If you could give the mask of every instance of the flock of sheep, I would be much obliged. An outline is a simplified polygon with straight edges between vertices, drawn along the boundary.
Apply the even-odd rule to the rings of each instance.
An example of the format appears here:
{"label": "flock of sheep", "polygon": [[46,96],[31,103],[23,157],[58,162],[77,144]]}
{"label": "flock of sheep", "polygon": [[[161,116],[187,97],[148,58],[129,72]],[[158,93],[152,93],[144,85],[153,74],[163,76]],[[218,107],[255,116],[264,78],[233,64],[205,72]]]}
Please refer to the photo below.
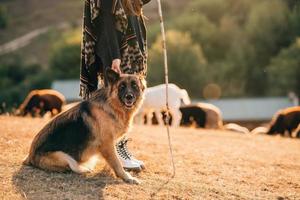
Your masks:
{"label": "flock of sheep", "polygon": [[[194,126],[199,128],[216,129],[222,129],[234,131],[242,133],[249,133],[250,131],[245,127],[232,123],[223,125],[222,114],[219,108],[211,104],[198,102],[199,103],[192,103],[186,90],[180,88],[174,84],[169,84],[168,95],[168,99],[169,115],[166,114],[166,88],[164,84],[147,88],[145,91],[145,96],[143,104],[136,115],[135,122],[141,124],[157,124],[162,125],[168,122],[172,127],[185,126]],[[62,94],[54,90],[35,90],[30,92],[23,102],[17,110],[16,114],[23,116],[27,115],[36,116],[43,116],[47,113],[53,116],[76,105],[77,103],[66,104],[66,100]],[[283,135],[287,134],[291,136],[300,138],[300,106],[295,106],[278,111],[268,125],[264,127],[258,127],[252,130],[251,133],[263,133],[271,135],[279,134]]]}

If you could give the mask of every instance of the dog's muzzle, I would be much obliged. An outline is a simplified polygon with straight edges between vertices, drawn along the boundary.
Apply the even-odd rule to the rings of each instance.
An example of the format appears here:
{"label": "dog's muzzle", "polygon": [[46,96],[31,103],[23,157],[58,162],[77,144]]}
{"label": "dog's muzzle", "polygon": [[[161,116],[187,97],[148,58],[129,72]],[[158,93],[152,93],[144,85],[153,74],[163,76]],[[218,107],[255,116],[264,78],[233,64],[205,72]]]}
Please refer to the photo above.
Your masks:
{"label": "dog's muzzle", "polygon": [[128,93],[125,95],[124,102],[124,103],[127,108],[131,108],[133,107],[136,100],[135,95],[132,93]]}

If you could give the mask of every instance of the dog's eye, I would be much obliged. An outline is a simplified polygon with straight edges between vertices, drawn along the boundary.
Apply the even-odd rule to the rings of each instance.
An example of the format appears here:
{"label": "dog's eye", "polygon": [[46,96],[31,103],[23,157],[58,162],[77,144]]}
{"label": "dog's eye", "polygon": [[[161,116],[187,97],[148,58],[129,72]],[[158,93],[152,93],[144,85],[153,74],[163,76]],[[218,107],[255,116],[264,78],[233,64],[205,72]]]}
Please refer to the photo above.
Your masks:
{"label": "dog's eye", "polygon": [[138,89],[138,86],[136,82],[134,80],[133,82],[132,80],[131,85],[134,89]]}
{"label": "dog's eye", "polygon": [[126,88],[126,84],[125,83],[121,83],[123,84],[120,84],[119,88],[122,90]]}

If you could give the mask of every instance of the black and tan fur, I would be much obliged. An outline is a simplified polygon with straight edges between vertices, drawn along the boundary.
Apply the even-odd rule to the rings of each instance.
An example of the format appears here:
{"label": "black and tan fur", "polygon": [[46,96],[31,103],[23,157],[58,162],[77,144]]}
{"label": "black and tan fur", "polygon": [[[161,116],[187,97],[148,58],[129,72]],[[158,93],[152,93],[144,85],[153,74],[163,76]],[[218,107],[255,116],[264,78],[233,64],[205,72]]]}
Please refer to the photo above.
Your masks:
{"label": "black and tan fur", "polygon": [[53,119],[37,134],[32,143],[29,154],[24,163],[25,164],[34,166],[42,169],[54,171],[64,171],[71,170],[77,173],[84,173],[92,170],[95,164],[95,158],[102,155],[118,177],[122,178],[125,182],[139,184],[138,180],[132,177],[129,173],[125,172],[116,154],[115,145],[116,141],[127,132],[130,127],[133,117],[141,102],[145,86],[144,79],[134,75],[120,75],[111,70],[107,70],[107,79],[109,83],[107,87],[97,90],[89,100],[84,101]]}

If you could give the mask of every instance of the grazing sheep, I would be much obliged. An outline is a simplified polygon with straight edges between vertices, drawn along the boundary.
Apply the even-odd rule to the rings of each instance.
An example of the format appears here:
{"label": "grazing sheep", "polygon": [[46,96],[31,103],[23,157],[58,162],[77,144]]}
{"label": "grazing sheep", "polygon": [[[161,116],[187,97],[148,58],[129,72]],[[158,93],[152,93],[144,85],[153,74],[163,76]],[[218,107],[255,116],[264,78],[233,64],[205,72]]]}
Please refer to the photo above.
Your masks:
{"label": "grazing sheep", "polygon": [[278,111],[271,121],[270,126],[267,132],[268,136],[269,135],[279,134],[284,135],[286,130],[287,131],[290,136],[292,136],[292,132],[297,128],[300,123],[300,106],[294,106],[296,107],[291,107]]}
{"label": "grazing sheep", "polygon": [[205,128],[216,129],[221,128],[223,127],[222,114],[219,108],[211,104],[207,103],[198,103],[197,105],[203,109],[206,113],[206,121]]}
{"label": "grazing sheep", "polygon": [[300,127],[297,132],[297,133],[296,137],[299,138],[300,138]]}
{"label": "grazing sheep", "polygon": [[205,103],[196,103],[198,104],[193,104],[181,107],[182,117],[182,121],[181,121],[183,125],[189,125],[193,123],[194,122],[196,122],[197,126],[200,127],[211,129],[216,129],[221,128],[223,127],[222,116],[220,109],[215,106],[211,104]]}
{"label": "grazing sheep", "polygon": [[261,126],[259,127],[254,128],[251,132],[251,134],[266,134],[268,132],[268,128],[266,127]]}
{"label": "grazing sheep", "polygon": [[205,127],[206,119],[206,112],[200,107],[196,105],[187,105],[185,106],[181,106],[180,108],[181,114],[182,112],[181,125],[185,126],[189,126],[193,124],[194,121],[195,123],[197,128],[203,128]]}
{"label": "grazing sheep", "polygon": [[295,131],[294,129],[293,135],[298,138],[300,138],[300,123]]}
{"label": "grazing sheep", "polygon": [[[161,113],[161,111],[166,110],[166,95],[165,97],[166,92],[166,88],[165,84],[163,84],[156,86],[147,88],[145,91],[145,96],[143,104],[141,107],[140,112],[142,115],[146,114],[147,120],[147,124],[150,124],[152,120],[151,121],[152,113],[154,112],[157,118],[158,123],[163,126],[163,121]],[[180,88],[174,84],[169,84],[168,93],[169,91],[169,104],[170,112],[172,116],[172,126],[176,127],[180,125],[181,116],[181,112],[179,110],[182,101],[186,105],[191,103],[190,99],[186,90]]]}
{"label": "grazing sheep", "polygon": [[17,115],[22,116],[29,114],[34,117],[35,116],[43,116],[46,112],[50,111],[52,116],[56,115],[57,114],[62,111],[62,106],[65,102],[65,97],[60,93],[54,90],[46,89],[44,90],[34,90],[29,93],[22,104],[19,107],[16,113]]}
{"label": "grazing sheep", "polygon": [[242,133],[246,134],[250,132],[247,128],[239,125],[235,123],[231,123],[224,125],[223,129],[224,128],[226,130],[234,131],[235,132]]}

